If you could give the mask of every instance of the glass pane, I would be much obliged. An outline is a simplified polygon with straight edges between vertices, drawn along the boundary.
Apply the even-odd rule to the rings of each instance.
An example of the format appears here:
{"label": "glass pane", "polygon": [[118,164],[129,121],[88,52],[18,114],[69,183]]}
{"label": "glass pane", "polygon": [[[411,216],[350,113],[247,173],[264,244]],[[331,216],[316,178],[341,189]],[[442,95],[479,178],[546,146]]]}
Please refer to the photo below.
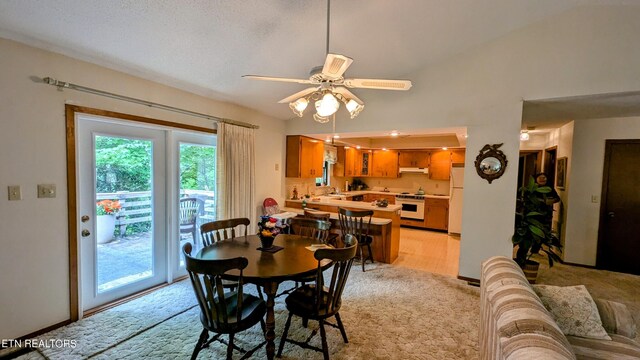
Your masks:
{"label": "glass pane", "polygon": [[186,242],[190,242],[196,250],[201,246],[199,228],[201,224],[212,221],[216,219],[216,202],[215,195],[216,173],[216,146],[180,143],[179,148],[180,188],[179,211],[179,240],[180,267],[184,266],[182,247]]}
{"label": "glass pane", "polygon": [[152,276],[153,255],[152,194],[152,140],[137,140],[106,136],[95,136],[96,197],[96,240],[97,244],[96,273],[98,294]]}

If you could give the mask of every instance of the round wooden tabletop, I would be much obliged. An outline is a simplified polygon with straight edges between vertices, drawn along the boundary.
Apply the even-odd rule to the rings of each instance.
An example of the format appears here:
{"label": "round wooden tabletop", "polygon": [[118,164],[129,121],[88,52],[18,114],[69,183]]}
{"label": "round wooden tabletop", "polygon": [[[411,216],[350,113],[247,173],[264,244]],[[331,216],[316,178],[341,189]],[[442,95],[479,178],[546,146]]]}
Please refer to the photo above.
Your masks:
{"label": "round wooden tabletop", "polygon": [[[317,242],[313,239],[296,235],[279,234],[274,241],[274,246],[284,247],[280,251],[272,253],[256,249],[261,246],[260,240],[257,235],[242,236],[212,244],[198,251],[195,257],[199,259],[225,259],[239,257],[244,257],[248,259],[248,265],[243,272],[245,282],[254,282],[264,280],[279,281],[290,280],[304,276],[314,275],[317,270],[318,263],[314,256],[314,252],[305,248]],[[324,259],[322,263],[323,268],[328,267],[332,261]],[[228,275],[239,275],[238,271],[230,271]]]}

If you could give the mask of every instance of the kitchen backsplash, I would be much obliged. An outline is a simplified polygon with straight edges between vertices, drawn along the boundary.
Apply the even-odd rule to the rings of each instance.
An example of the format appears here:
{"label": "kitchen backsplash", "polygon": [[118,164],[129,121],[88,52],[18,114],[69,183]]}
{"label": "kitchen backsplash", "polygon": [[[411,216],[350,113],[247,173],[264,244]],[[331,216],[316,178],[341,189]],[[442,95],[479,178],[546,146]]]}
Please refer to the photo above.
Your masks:
{"label": "kitchen backsplash", "polygon": [[[392,192],[408,192],[415,193],[421,186],[427,194],[438,194],[449,195],[449,181],[445,180],[430,180],[427,175],[405,173],[397,178],[381,178],[365,177],[360,179],[369,186],[369,190],[382,190],[386,187]],[[316,195],[321,195],[326,191],[326,187],[315,187],[315,179],[311,178],[286,178],[287,198],[291,198],[294,186],[297,188],[299,197],[305,194]],[[340,191],[344,191],[345,181],[352,183],[353,178],[343,177],[332,177],[330,181],[332,187],[340,188]]]}

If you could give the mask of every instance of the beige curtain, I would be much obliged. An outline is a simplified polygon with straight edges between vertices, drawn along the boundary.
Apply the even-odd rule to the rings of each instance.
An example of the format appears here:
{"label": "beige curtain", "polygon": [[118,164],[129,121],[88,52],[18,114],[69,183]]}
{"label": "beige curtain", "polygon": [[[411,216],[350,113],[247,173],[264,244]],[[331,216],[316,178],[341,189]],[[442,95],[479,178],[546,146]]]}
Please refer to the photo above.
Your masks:
{"label": "beige curtain", "polygon": [[224,219],[246,217],[254,223],[255,197],[255,130],[250,128],[242,127],[218,122],[217,134],[217,219]]}

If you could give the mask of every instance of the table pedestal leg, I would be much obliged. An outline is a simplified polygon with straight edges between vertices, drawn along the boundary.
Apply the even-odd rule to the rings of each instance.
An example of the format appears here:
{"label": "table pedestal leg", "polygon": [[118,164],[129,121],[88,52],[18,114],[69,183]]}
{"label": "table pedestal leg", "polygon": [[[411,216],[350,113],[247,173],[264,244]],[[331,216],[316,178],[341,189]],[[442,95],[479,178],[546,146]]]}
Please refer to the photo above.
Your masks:
{"label": "table pedestal leg", "polygon": [[279,284],[276,282],[267,282],[263,284],[264,290],[267,297],[266,306],[267,306],[266,321],[266,332],[265,337],[267,341],[266,346],[266,350],[267,358],[270,360],[274,359],[275,355],[275,313],[274,309],[275,303],[275,298]]}

